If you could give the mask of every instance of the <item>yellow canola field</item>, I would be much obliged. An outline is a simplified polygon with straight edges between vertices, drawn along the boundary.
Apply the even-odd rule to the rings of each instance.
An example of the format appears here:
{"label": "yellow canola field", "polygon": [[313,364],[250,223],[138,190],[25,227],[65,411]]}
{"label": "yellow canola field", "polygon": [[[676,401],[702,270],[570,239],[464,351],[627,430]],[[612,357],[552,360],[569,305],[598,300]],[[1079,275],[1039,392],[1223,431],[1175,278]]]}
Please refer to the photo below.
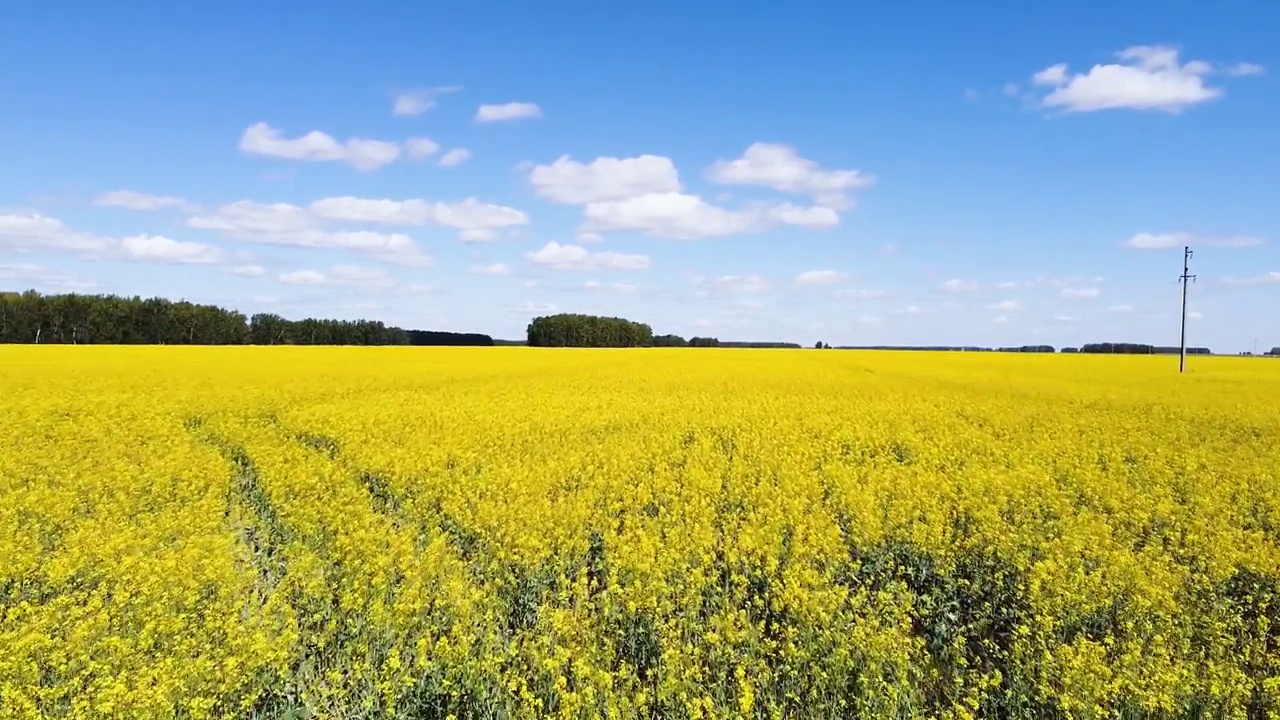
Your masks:
{"label": "yellow canola field", "polygon": [[0,347],[0,718],[811,718],[1280,717],[1280,360],[1192,357],[1188,375],[1176,375],[1176,358],[684,349]]}

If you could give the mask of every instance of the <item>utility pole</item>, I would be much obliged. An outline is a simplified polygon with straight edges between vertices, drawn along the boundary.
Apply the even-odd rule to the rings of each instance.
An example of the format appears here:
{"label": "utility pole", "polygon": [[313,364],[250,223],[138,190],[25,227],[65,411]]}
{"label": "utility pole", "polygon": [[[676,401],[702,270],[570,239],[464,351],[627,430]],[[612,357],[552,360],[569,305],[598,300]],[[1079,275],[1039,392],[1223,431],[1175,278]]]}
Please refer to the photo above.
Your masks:
{"label": "utility pole", "polygon": [[1186,354],[1186,333],[1187,311],[1187,286],[1189,282],[1194,282],[1196,276],[1189,273],[1189,261],[1193,256],[1193,252],[1189,246],[1184,246],[1184,270],[1179,279],[1183,286],[1182,299],[1180,354],[1179,373],[1185,372]]}

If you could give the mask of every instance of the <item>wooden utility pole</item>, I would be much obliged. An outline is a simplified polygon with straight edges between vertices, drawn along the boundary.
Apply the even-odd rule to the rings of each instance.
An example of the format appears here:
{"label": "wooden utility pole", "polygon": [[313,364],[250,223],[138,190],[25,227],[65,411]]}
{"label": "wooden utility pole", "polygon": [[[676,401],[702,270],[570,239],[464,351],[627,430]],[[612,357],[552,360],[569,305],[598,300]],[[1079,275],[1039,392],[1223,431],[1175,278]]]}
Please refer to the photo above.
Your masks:
{"label": "wooden utility pole", "polygon": [[1182,299],[1180,354],[1179,373],[1185,372],[1186,354],[1187,296],[1187,286],[1189,282],[1194,282],[1196,276],[1189,273],[1189,260],[1193,257],[1193,252],[1188,246],[1184,246],[1184,270],[1180,278],[1183,288]]}

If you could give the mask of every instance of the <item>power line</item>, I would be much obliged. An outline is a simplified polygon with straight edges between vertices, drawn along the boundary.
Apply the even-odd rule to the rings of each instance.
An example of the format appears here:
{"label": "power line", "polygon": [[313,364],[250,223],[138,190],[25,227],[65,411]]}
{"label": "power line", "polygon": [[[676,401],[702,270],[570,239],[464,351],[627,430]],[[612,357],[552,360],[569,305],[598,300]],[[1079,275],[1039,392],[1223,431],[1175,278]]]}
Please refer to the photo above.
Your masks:
{"label": "power line", "polygon": [[1193,252],[1189,246],[1184,246],[1184,270],[1179,279],[1183,288],[1182,299],[1180,354],[1179,373],[1185,372],[1186,354],[1187,296],[1187,290],[1188,282],[1194,282],[1196,276],[1189,273],[1189,261],[1193,256]]}

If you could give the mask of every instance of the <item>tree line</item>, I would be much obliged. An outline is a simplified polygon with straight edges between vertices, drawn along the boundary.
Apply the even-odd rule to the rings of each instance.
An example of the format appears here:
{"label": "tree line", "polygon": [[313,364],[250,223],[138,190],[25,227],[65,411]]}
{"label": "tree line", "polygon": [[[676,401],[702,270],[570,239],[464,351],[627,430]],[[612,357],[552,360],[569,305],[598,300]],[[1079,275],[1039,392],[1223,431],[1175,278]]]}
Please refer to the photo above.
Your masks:
{"label": "tree line", "polygon": [[157,298],[126,297],[104,294],[44,294],[31,290],[21,293],[0,291],[0,343],[72,344],[311,345],[494,345],[489,335],[410,330],[385,325],[382,321],[318,319],[289,320],[273,313],[260,313],[247,317],[240,312],[211,305]]}
{"label": "tree line", "polygon": [[[649,325],[620,318],[575,314],[561,314],[536,317],[528,324],[526,341],[496,341],[487,334],[412,330],[386,325],[380,321],[306,318],[292,321],[274,313],[257,313],[247,318],[243,313],[207,304],[102,294],[44,294],[31,290],[19,293],[0,291],[0,343],[86,344],[309,345],[370,345],[481,346],[526,344],[537,347],[680,347],[801,348],[798,343],[722,341],[713,337],[684,337],[673,334],[655,335]],[[1107,342],[1061,348],[1061,353],[1122,354],[1178,354],[1179,347]],[[841,346],[836,349],[1052,353],[1056,350],[1047,344],[994,348],[971,346],[879,346]],[[1212,352],[1204,347],[1190,347],[1187,354],[1208,355]],[[1280,357],[1280,346],[1265,354]],[[821,341],[815,347],[832,348]]]}

